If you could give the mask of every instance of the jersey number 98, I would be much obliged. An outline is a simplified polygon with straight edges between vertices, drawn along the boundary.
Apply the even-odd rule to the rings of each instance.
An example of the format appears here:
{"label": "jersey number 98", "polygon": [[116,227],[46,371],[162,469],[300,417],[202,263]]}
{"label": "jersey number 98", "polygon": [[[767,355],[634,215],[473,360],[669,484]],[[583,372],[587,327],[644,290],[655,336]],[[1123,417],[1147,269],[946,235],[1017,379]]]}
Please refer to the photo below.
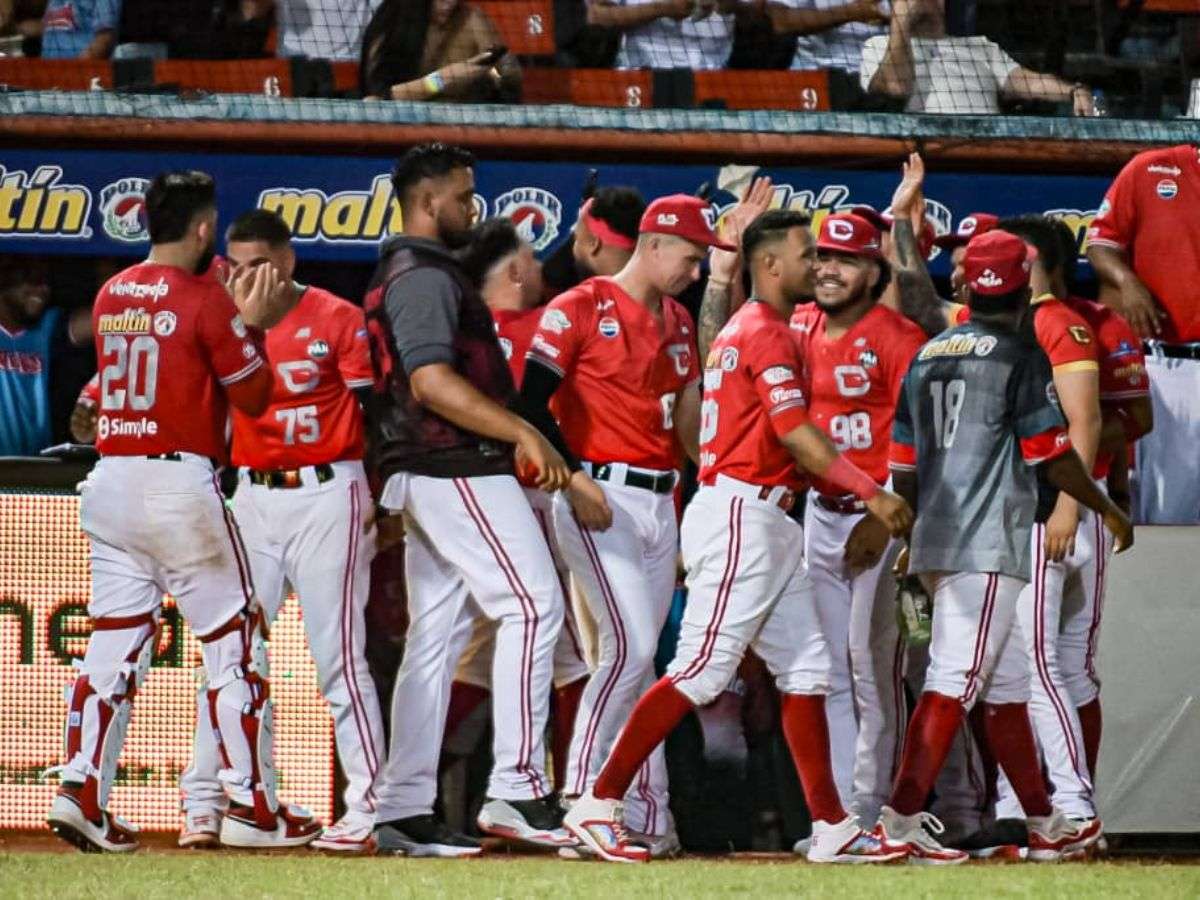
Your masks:
{"label": "jersey number 98", "polygon": [[873,438],[869,413],[862,411],[834,416],[829,423],[829,433],[839,452],[843,452],[851,449],[862,450],[868,449],[872,446]]}

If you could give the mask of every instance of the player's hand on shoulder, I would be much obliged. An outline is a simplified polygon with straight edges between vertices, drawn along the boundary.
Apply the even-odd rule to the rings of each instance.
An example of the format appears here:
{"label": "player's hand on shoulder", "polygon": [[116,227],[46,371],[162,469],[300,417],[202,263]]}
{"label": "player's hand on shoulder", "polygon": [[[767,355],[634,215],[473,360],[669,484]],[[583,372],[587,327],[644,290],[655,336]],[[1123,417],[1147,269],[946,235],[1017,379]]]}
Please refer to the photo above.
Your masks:
{"label": "player's hand on shoulder", "polygon": [[515,446],[515,452],[517,471],[526,474],[533,479],[537,487],[549,494],[564,489],[571,478],[571,472],[563,458],[539,431],[530,426],[522,431]]}
{"label": "player's hand on shoulder", "polygon": [[852,530],[847,540],[844,555],[844,559],[849,569],[854,570],[869,569],[878,563],[886,549],[890,536],[887,526],[872,514],[862,517]]}
{"label": "player's hand on shoulder", "polygon": [[1134,529],[1130,518],[1122,511],[1113,504],[1104,514],[1103,519],[1105,527],[1113,534],[1115,539],[1114,552],[1121,553],[1133,545],[1134,541]]}
{"label": "player's hand on shoulder", "polygon": [[280,278],[275,268],[269,264],[262,264],[251,268],[240,267],[234,271],[229,284],[230,292],[245,325],[266,330],[278,323],[290,310],[292,303],[291,286]]}
{"label": "player's hand on shoulder", "polygon": [[866,503],[869,511],[882,522],[892,535],[898,537],[907,533],[911,528],[914,518],[913,511],[907,502],[900,496],[888,490],[881,490]]}
{"label": "player's hand on shoulder", "polygon": [[1062,502],[1060,497],[1060,502],[1056,505],[1045,526],[1044,550],[1048,559],[1055,562],[1060,562],[1068,556],[1073,555],[1075,548],[1075,538],[1079,521],[1078,507],[1073,504]]}
{"label": "player's hand on shoulder", "polygon": [[611,526],[613,517],[602,488],[585,473],[580,471],[573,474],[567,489],[567,497],[578,520],[585,528],[595,531],[604,531]]}

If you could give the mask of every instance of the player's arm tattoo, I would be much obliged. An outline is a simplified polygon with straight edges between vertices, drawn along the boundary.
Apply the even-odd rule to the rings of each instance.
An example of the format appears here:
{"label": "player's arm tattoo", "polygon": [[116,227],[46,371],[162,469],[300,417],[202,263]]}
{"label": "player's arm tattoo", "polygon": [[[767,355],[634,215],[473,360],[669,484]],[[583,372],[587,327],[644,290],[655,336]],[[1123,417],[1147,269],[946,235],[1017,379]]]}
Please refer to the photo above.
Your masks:
{"label": "player's arm tattoo", "polygon": [[894,273],[896,281],[901,313],[919,326],[931,337],[946,329],[946,319],[942,302],[937,293],[919,249],[915,232],[910,221],[899,219],[893,223],[892,234],[897,263]]}
{"label": "player's arm tattoo", "polygon": [[706,285],[698,315],[698,346],[701,364],[703,366],[713,342],[730,317],[730,312],[732,288],[731,284],[716,282],[710,279]]}

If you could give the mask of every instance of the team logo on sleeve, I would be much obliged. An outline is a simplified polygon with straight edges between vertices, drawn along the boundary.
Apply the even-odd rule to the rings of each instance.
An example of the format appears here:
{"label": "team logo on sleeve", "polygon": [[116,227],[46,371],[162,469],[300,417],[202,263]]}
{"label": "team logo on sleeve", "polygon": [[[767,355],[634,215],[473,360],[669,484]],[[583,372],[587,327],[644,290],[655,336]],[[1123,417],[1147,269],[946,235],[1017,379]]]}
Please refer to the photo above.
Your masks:
{"label": "team logo on sleeve", "polygon": [[153,329],[155,334],[161,337],[168,337],[176,330],[177,320],[176,314],[168,310],[161,310],[153,315]]}
{"label": "team logo on sleeve", "polygon": [[562,217],[562,204],[554,194],[537,187],[520,187],[507,192],[496,198],[493,208],[493,215],[511,220],[521,238],[529,243],[536,252],[542,250],[557,237]]}
{"label": "team logo on sleeve", "polygon": [[539,328],[554,334],[561,334],[571,327],[571,323],[565,312],[560,309],[554,308],[546,310],[541,317],[539,323]]}
{"label": "team logo on sleeve", "polygon": [[770,391],[769,398],[773,405],[778,405],[794,401],[803,401],[803,393],[800,389],[794,388],[775,387]]}
{"label": "team logo on sleeve", "polygon": [[763,372],[762,377],[765,382],[770,385],[778,385],[795,377],[792,368],[785,366],[775,366],[767,369]]}
{"label": "team logo on sleeve", "polygon": [[231,320],[231,327],[235,335],[240,338],[245,338],[247,335],[247,329],[240,315],[235,315]]}
{"label": "team logo on sleeve", "polygon": [[1166,200],[1171,200],[1178,194],[1178,183],[1172,179],[1163,179],[1158,182],[1156,186],[1156,192],[1161,199]]}
{"label": "team logo on sleeve", "polygon": [[617,319],[610,317],[604,317],[599,320],[598,325],[598,331],[604,337],[610,339],[615,338],[620,332],[620,325]]}
{"label": "team logo on sleeve", "polygon": [[501,336],[497,339],[506,360],[510,360],[513,352],[513,345],[511,340],[505,337]]}
{"label": "team logo on sleeve", "polygon": [[327,342],[318,338],[309,343],[307,347],[307,353],[310,358],[315,359],[320,359],[326,357],[329,353],[329,346]]}
{"label": "team logo on sleeve", "polygon": [[993,351],[997,344],[997,340],[994,336],[988,335],[979,336],[975,343],[974,352],[977,356],[984,357],[988,355]]}
{"label": "team logo on sleeve", "polygon": [[100,208],[103,227],[106,234],[114,240],[131,243],[148,240],[148,226],[145,203],[145,193],[151,182],[142,178],[126,178],[108,185],[100,191]]}
{"label": "team logo on sleeve", "polygon": [[739,353],[737,347],[725,347],[721,352],[719,364],[722,371],[731,372],[737,368],[739,357]]}
{"label": "team logo on sleeve", "polygon": [[868,348],[859,353],[859,362],[864,369],[870,369],[878,366],[878,356],[872,349]]}
{"label": "team logo on sleeve", "polygon": [[1067,330],[1073,339],[1079,344],[1086,345],[1091,343],[1091,338],[1087,328],[1077,325],[1070,325]]}

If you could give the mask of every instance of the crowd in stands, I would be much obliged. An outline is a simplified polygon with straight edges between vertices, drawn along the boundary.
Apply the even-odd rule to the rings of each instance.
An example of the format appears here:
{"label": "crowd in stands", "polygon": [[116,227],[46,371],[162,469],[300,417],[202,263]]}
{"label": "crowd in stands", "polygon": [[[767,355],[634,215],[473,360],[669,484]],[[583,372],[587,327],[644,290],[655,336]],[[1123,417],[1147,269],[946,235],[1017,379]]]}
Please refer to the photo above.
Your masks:
{"label": "crowd in stands", "polygon": [[[1096,84],[1143,95],[1157,87],[1158,110],[1142,104],[1137,115],[1161,116],[1163,86],[1182,112],[1194,68],[1200,69],[1200,16],[1159,13],[1150,0],[648,0],[548,0],[546,21],[514,6],[510,16],[530,18],[531,28],[553,31],[555,56],[534,61],[570,67],[669,70],[773,69],[820,70],[828,74],[833,108],[983,115],[1005,111],[1094,115]],[[466,0],[0,0],[0,42],[12,50],[46,58],[185,59],[301,58],[362,64],[359,96],[378,99],[513,103],[521,98],[521,63],[513,52],[488,54],[505,45],[507,9],[503,0],[475,4]]]}

